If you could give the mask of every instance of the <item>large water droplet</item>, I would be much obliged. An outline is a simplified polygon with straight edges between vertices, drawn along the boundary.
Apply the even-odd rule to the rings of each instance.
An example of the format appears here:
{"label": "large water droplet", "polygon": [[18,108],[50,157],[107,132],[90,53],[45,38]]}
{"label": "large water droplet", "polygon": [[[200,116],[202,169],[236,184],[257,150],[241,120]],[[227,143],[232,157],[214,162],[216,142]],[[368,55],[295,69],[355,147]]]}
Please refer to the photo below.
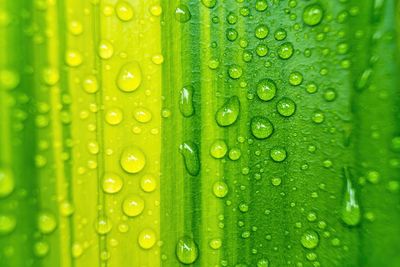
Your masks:
{"label": "large water droplet", "polygon": [[302,19],[303,17],[303,21],[306,25],[313,26],[318,25],[321,21],[323,17],[324,13],[322,7],[318,4],[313,4],[309,5],[304,9]]}
{"label": "large water droplet", "polygon": [[179,261],[184,264],[191,264],[195,262],[198,257],[199,252],[198,249],[197,245],[192,238],[185,236],[178,240],[176,247],[176,255]]}
{"label": "large water droplet", "polygon": [[181,112],[183,116],[188,117],[192,116],[194,114],[193,97],[193,92],[194,88],[193,87],[189,85],[182,88],[180,92],[180,99],[179,104],[180,112]]}
{"label": "large water droplet", "polygon": [[240,102],[238,97],[236,96],[232,96],[234,97],[229,98],[224,104],[216,113],[215,118],[218,125],[223,126],[227,126],[231,125],[237,120],[240,110]]}
{"label": "large water droplet", "polygon": [[146,162],[146,159],[144,153],[138,148],[133,146],[129,146],[123,150],[122,155],[121,153],[120,163],[122,167],[126,172],[131,173],[137,173],[141,171],[145,166]]}
{"label": "large water droplet", "polygon": [[274,130],[273,124],[267,118],[259,116],[257,116],[251,119],[251,131],[254,137],[258,139],[263,139],[267,138],[271,136]]}
{"label": "large water droplet", "polygon": [[140,85],[142,81],[142,75],[140,66],[137,61],[132,61],[134,62],[127,63],[121,67],[117,77],[117,85],[119,89],[125,92],[132,92],[136,90]]}
{"label": "large water droplet", "polygon": [[341,211],[341,217],[342,219],[347,225],[352,226],[359,224],[361,217],[361,213],[356,194],[356,191],[352,184],[351,180],[350,171],[348,167],[344,167],[343,170],[343,174],[346,182],[344,195],[343,200],[343,204]]}
{"label": "large water droplet", "polygon": [[181,154],[182,154],[186,170],[190,175],[195,176],[199,174],[200,170],[200,160],[197,146],[193,142],[189,141],[182,143],[179,148]]}

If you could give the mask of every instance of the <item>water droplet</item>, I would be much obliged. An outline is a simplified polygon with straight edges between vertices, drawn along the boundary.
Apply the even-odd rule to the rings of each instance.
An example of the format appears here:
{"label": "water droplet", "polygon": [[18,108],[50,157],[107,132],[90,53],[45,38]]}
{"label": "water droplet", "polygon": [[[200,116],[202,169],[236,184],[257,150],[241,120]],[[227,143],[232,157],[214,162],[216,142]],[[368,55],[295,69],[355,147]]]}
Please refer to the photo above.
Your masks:
{"label": "water droplet", "polygon": [[133,16],[133,9],[131,5],[128,2],[124,1],[120,1],[116,4],[115,9],[115,11],[117,15],[117,16],[120,20],[125,22],[128,21],[132,20]]}
{"label": "water droplet", "polygon": [[83,59],[81,53],[76,50],[68,50],[66,53],[65,60],[66,64],[71,67],[77,67],[81,65],[83,61]]}
{"label": "water droplet", "polygon": [[342,207],[341,212],[341,217],[342,219],[347,225],[352,226],[359,224],[361,216],[361,213],[356,194],[356,191],[352,184],[350,175],[351,175],[349,170],[346,166],[343,169],[343,175],[345,179],[345,190],[344,194]]}
{"label": "water droplet", "polygon": [[217,4],[217,0],[201,0],[202,4],[206,7],[208,8],[212,8]]}
{"label": "water droplet", "polygon": [[1,87],[6,89],[7,90],[11,90],[16,88],[20,83],[20,76],[16,71],[10,70],[0,70],[0,85]]}
{"label": "water droplet", "polygon": [[180,4],[175,10],[175,16],[176,20],[182,23],[188,22],[191,18],[191,14],[189,9],[186,5]]}
{"label": "water droplet", "polygon": [[123,183],[123,182],[120,176],[114,173],[108,172],[104,174],[102,182],[102,188],[105,193],[107,193],[112,194],[117,193],[122,189]]}
{"label": "water droplet", "polygon": [[176,255],[179,261],[184,264],[191,264],[195,262],[198,257],[199,252],[198,249],[197,245],[192,238],[185,236],[178,240],[176,247]]}
{"label": "water droplet", "polygon": [[57,225],[56,219],[54,215],[48,212],[43,212],[39,214],[38,219],[38,228],[41,233],[45,234],[49,234],[53,232],[56,229]]}
{"label": "water droplet", "polygon": [[162,10],[163,11],[161,6],[157,4],[156,5],[152,5],[150,8],[150,13],[154,16],[160,16],[162,14]]}
{"label": "water droplet", "polygon": [[269,267],[269,261],[266,259],[260,259],[257,263],[257,267]]}
{"label": "water droplet", "polygon": [[267,138],[271,136],[274,130],[274,128],[271,122],[267,118],[259,116],[257,116],[252,118],[251,123],[251,131],[254,137],[258,138],[259,139],[263,139]]}
{"label": "water droplet", "polygon": [[296,105],[294,101],[288,98],[281,98],[283,99],[279,100],[276,106],[278,113],[283,116],[287,117],[291,116],[295,113],[296,107]]}
{"label": "water droplet", "polygon": [[110,232],[112,228],[112,224],[108,217],[102,216],[100,216],[98,219],[96,224],[95,225],[96,230],[98,234],[103,235],[104,235]]}
{"label": "water droplet", "polygon": [[81,256],[83,253],[83,248],[81,244],[79,243],[74,243],[72,246],[71,250],[72,256],[73,258],[77,258]]}
{"label": "water droplet", "polygon": [[263,57],[267,55],[268,51],[269,51],[267,46],[264,44],[259,44],[258,46],[257,44],[256,51],[257,55],[261,57]]}
{"label": "water droplet", "polygon": [[186,170],[187,170],[190,175],[195,176],[199,174],[200,170],[200,160],[197,145],[192,142],[188,141],[181,144],[179,148],[181,154],[182,154]]}
{"label": "water droplet", "polygon": [[98,47],[98,53],[100,57],[100,58],[104,59],[108,59],[112,57],[114,53],[114,49],[112,44],[109,41],[105,40],[101,40]]}
{"label": "water droplet", "polygon": [[99,87],[98,84],[97,78],[93,75],[89,75],[91,76],[88,76],[83,80],[82,85],[83,88],[87,93],[92,94],[97,92]]}
{"label": "water droplet", "polygon": [[47,255],[49,251],[50,247],[48,243],[44,241],[39,241],[35,243],[34,248],[34,252],[35,256],[39,257],[43,257]]}
{"label": "water droplet", "polygon": [[323,96],[326,101],[330,102],[335,100],[336,98],[336,92],[335,90],[330,88],[330,89],[325,90],[324,94]]}
{"label": "water droplet", "polygon": [[64,201],[60,203],[60,214],[65,217],[71,216],[74,212],[75,211],[74,207],[71,203],[67,201]]}
{"label": "water droplet", "polygon": [[229,190],[227,184],[225,182],[221,181],[218,181],[214,183],[213,188],[213,192],[216,197],[221,198],[225,197],[227,194]]}
{"label": "water droplet", "polygon": [[[391,149],[396,152],[400,152],[400,136],[396,136],[392,138],[391,143]],[[1,185],[0,187],[1,189]]]}
{"label": "water droplet", "polygon": [[9,234],[9,233],[13,232],[16,227],[17,222],[14,216],[8,215],[0,215],[0,236]]}
{"label": "water droplet", "polygon": [[12,173],[10,169],[6,168],[1,168],[0,166],[0,198],[4,198],[8,196],[14,191],[15,185],[14,178]]}
{"label": "water droplet", "polygon": [[157,183],[156,179],[153,175],[147,174],[141,178],[141,180],[140,184],[143,191],[148,192],[152,192],[156,189],[157,185]]}
{"label": "water droplet", "polygon": [[181,112],[183,116],[188,117],[192,116],[194,113],[193,97],[194,89],[193,87],[189,85],[182,88],[180,92],[180,99],[179,104],[180,112]]}
{"label": "water droplet", "polygon": [[210,151],[211,156],[218,159],[223,158],[226,154],[228,149],[226,144],[224,140],[215,140],[211,146]]}
{"label": "water droplet", "polygon": [[144,202],[144,201],[140,196],[136,195],[132,195],[124,199],[122,205],[122,209],[125,214],[130,217],[134,217],[139,215],[143,212],[145,203]]}
{"label": "water droplet", "polygon": [[234,97],[229,98],[220,109],[216,112],[215,119],[219,126],[223,126],[221,127],[232,125],[237,119],[239,115],[240,109],[240,102],[238,97],[236,96],[232,96]]}
{"label": "water droplet", "polygon": [[241,156],[241,152],[239,148],[234,148],[230,149],[230,150],[228,155],[230,159],[236,161],[234,160],[238,160]]}
{"label": "water droplet", "polygon": [[232,28],[228,28],[226,31],[226,38],[230,41],[234,41],[236,40],[238,36],[238,32],[234,29]]}
{"label": "water droplet", "polygon": [[308,84],[306,87],[306,91],[311,94],[315,93],[316,91],[317,93],[318,88],[316,84],[312,83]]}
{"label": "water droplet", "polygon": [[153,247],[155,245],[156,241],[156,233],[151,229],[148,228],[143,230],[139,233],[138,240],[138,242],[141,248],[145,249],[149,249]]}
{"label": "water droplet", "polygon": [[287,152],[286,152],[285,148],[281,147],[275,147],[271,149],[270,153],[270,157],[271,157],[273,161],[277,162],[281,162],[285,160],[287,156]]}
{"label": "water droplet", "polygon": [[164,61],[164,59],[163,55],[159,54],[155,54],[157,55],[152,56],[152,62],[157,65],[161,65]]}
{"label": "water droplet", "polygon": [[217,238],[214,239],[213,239],[209,242],[209,246],[213,249],[216,250],[220,248],[221,248],[222,244],[222,243],[221,239]]}
{"label": "water droplet", "polygon": [[274,38],[278,41],[282,41],[283,40],[287,37],[287,33],[286,30],[282,29],[284,28],[280,28],[276,30],[274,34]]}
{"label": "water droplet", "polygon": [[134,146],[129,146],[123,150],[122,155],[121,153],[120,163],[122,167],[126,172],[131,173],[137,173],[141,171],[145,166],[146,162],[146,158],[143,152],[138,148]]}
{"label": "water droplet", "polygon": [[266,0],[257,0],[256,4],[255,6],[256,10],[261,12],[266,10],[268,8],[268,4]]}
{"label": "water droplet", "polygon": [[60,77],[59,76],[59,72],[57,68],[56,68],[46,67],[48,68],[44,68],[43,73],[43,80],[47,85],[52,86],[58,83]]}
{"label": "water droplet", "polygon": [[117,85],[119,89],[125,92],[132,92],[136,90],[140,85],[142,81],[142,76],[141,69],[137,61],[133,61],[131,62],[126,64],[122,66],[118,74],[117,79]]}
{"label": "water droplet", "polygon": [[81,22],[74,20],[72,20],[69,25],[68,28],[71,34],[76,35],[76,36],[82,34],[83,30],[83,27]]}
{"label": "water droplet", "polygon": [[260,99],[264,101],[268,101],[273,99],[275,97],[277,89],[276,85],[274,81],[270,79],[261,79],[257,84],[257,94]]}
{"label": "water droplet", "polygon": [[121,109],[117,108],[113,108],[108,110],[107,110],[105,115],[105,119],[107,123],[114,126],[120,124],[123,119],[123,114]]}
{"label": "water droplet", "polygon": [[289,83],[294,86],[300,85],[301,84],[303,80],[303,76],[300,72],[296,71],[292,72],[289,76]]}
{"label": "water droplet", "polygon": [[282,181],[281,178],[277,177],[273,177],[271,180],[272,185],[277,186],[279,186],[280,185]]}
{"label": "water droplet", "polygon": [[312,249],[318,246],[319,242],[319,237],[318,233],[313,230],[306,230],[301,237],[301,240],[300,240],[303,247],[308,249]]}
{"label": "water droplet", "polygon": [[269,32],[269,27],[268,29],[267,25],[258,25],[255,30],[255,36],[259,39],[264,39],[268,36]]}
{"label": "water droplet", "polygon": [[380,179],[380,175],[379,172],[375,171],[369,171],[367,174],[367,179],[370,183],[375,184],[379,183]]}
{"label": "water droplet", "polygon": [[142,123],[146,123],[150,121],[151,121],[152,117],[152,113],[148,110],[146,108],[140,107],[142,108],[137,108],[134,112],[134,117],[138,122]]}
{"label": "water droplet", "polygon": [[228,14],[226,18],[227,22],[232,25],[236,24],[238,19],[237,15],[231,12],[231,13]]}
{"label": "water droplet", "polygon": [[313,4],[309,5],[304,9],[302,19],[303,17],[303,21],[306,25],[313,26],[317,25],[321,22],[324,15],[324,13],[322,7],[318,4]]}
{"label": "water droplet", "polygon": [[241,67],[238,65],[234,64],[229,67],[228,72],[229,76],[233,79],[237,79],[241,77],[243,73],[243,71]]}
{"label": "water droplet", "polygon": [[322,123],[324,120],[324,113],[323,115],[322,111],[318,111],[314,112],[314,113],[312,117],[313,122],[317,123],[318,124]]}
{"label": "water droplet", "polygon": [[293,55],[294,49],[292,43],[288,42],[281,44],[278,48],[278,54],[281,59],[288,59]]}

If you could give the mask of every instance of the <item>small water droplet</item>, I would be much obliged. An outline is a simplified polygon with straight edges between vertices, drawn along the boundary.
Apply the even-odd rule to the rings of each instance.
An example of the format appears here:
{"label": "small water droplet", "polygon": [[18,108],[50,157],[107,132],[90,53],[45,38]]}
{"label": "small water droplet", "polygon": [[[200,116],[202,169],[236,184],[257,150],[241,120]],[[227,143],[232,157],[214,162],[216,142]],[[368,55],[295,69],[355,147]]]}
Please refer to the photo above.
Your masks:
{"label": "small water droplet", "polygon": [[194,89],[193,87],[189,85],[182,88],[180,92],[180,98],[179,105],[180,111],[184,117],[189,117],[193,115],[194,114],[194,110],[193,99]]}
{"label": "small water droplet", "polygon": [[195,176],[199,174],[200,170],[200,160],[197,145],[192,142],[188,141],[183,143],[182,143],[179,148],[181,154],[182,154],[186,170],[190,175]]}
{"label": "small water droplet", "polygon": [[44,241],[39,241],[34,244],[34,252],[35,256],[40,257],[45,257],[48,253],[50,249],[50,247],[48,243]]}
{"label": "small water droplet", "polygon": [[323,113],[321,112],[323,111],[318,111],[314,112],[314,113],[312,117],[313,122],[317,123],[318,124],[322,123],[324,121],[324,117],[325,118]]}
{"label": "small water droplet", "polygon": [[122,66],[118,74],[117,79],[117,85],[119,89],[125,92],[132,92],[136,90],[140,85],[142,81],[142,74],[140,66],[138,62],[134,61],[131,62],[126,64]]}
{"label": "small water droplet", "polygon": [[255,30],[255,36],[259,39],[264,39],[268,36],[269,32],[269,27],[268,29],[267,25],[261,24],[263,25],[258,25]]}
{"label": "small water droplet", "polygon": [[110,232],[112,228],[112,224],[108,217],[102,216],[100,216],[97,221],[95,225],[95,228],[98,234],[103,235],[104,235]]}
{"label": "small water droplet", "polygon": [[273,161],[277,162],[281,162],[285,160],[287,156],[287,152],[286,152],[285,148],[281,147],[275,147],[271,149],[270,153],[270,157],[271,157]]}
{"label": "small water droplet", "polygon": [[278,41],[282,41],[283,40],[287,37],[287,33],[285,29],[281,28],[280,28],[276,30],[274,34],[274,38]]}
{"label": "small water droplet", "polygon": [[257,267],[269,267],[269,263],[268,259],[260,259],[257,263]]}
{"label": "small water droplet", "polygon": [[188,22],[191,18],[191,14],[189,9],[186,5],[180,4],[175,10],[175,16],[176,20],[182,23]]}
{"label": "small water droplet", "polygon": [[49,234],[53,232],[56,228],[57,226],[57,222],[55,217],[52,213],[46,212],[41,212],[38,217],[38,228],[41,233],[45,234]]}
{"label": "small water droplet", "polygon": [[202,4],[206,7],[209,8],[211,8],[215,7],[216,3],[217,5],[217,0],[201,0]]}
{"label": "small water droplet", "polygon": [[336,98],[336,91],[334,89],[330,88],[328,89],[326,89],[323,96],[326,101],[331,102],[335,100]]}
{"label": "small water droplet", "polygon": [[102,182],[102,188],[105,193],[113,194],[117,193],[122,189],[123,183],[123,182],[120,176],[114,173],[108,172],[104,174]]}
{"label": "small water droplet", "polygon": [[14,216],[8,215],[0,215],[0,236],[6,235],[12,232],[13,232],[16,227],[17,222]]}
{"label": "small water droplet", "polygon": [[143,191],[148,192],[152,192],[156,189],[157,185],[157,183],[156,179],[153,175],[147,174],[141,178],[141,180],[140,184]]}
{"label": "small water droplet", "polygon": [[132,20],[133,16],[133,9],[129,2],[124,1],[120,1],[116,4],[115,9],[115,11],[117,16],[120,20],[125,22],[128,21]]}
{"label": "small water droplet", "polygon": [[151,121],[152,117],[152,113],[148,110],[146,108],[140,107],[141,108],[137,108],[134,112],[134,117],[138,122],[142,123],[146,123],[150,121]]}
{"label": "small water droplet", "polygon": [[241,67],[238,65],[234,64],[232,65],[228,68],[228,72],[229,76],[233,79],[238,79],[242,76],[243,72],[242,67]]}
{"label": "small water droplet", "polygon": [[237,96],[233,96],[227,100],[221,108],[220,107],[216,113],[215,118],[215,119],[219,126],[225,127],[226,126],[232,125],[237,119],[239,115],[240,109],[240,102],[238,97]]}
{"label": "small water droplet", "polygon": [[294,86],[300,85],[301,84],[303,80],[303,76],[300,72],[296,71],[292,72],[289,76],[289,83]]}
{"label": "small water droplet", "polygon": [[216,238],[212,239],[209,243],[209,245],[212,249],[216,250],[220,248],[221,248],[222,244],[222,242],[220,238]]}
{"label": "small water droplet", "polygon": [[139,172],[145,167],[146,163],[146,158],[143,152],[138,148],[134,146],[129,146],[123,150],[122,155],[121,153],[120,163],[122,167],[126,172],[131,173],[137,173]]}
{"label": "small water droplet", "polygon": [[47,85],[52,86],[58,83],[60,77],[59,76],[59,72],[57,68],[56,68],[46,67],[48,68],[44,68],[43,73],[43,80]]}
{"label": "small water droplet", "polygon": [[268,101],[273,99],[275,97],[277,89],[277,87],[274,81],[270,79],[261,79],[257,84],[257,94],[260,99],[264,101]]}
{"label": "small water droplet", "polygon": [[217,159],[223,158],[226,154],[228,149],[226,144],[224,140],[215,140],[211,146],[210,151],[211,156]]}
{"label": "small water droplet", "polygon": [[176,247],[176,255],[179,261],[184,264],[191,264],[195,262],[197,260],[199,252],[197,245],[192,238],[188,237],[189,236],[184,236],[178,240]]}
{"label": "small water droplet", "polygon": [[283,116],[286,117],[292,116],[295,113],[296,109],[296,105],[294,101],[290,99],[285,97],[278,101],[277,105],[276,106],[278,113]]}
{"label": "small water droplet", "polygon": [[278,48],[278,56],[282,59],[288,59],[293,55],[294,49],[292,43],[288,42],[281,44]]}
{"label": "small water droplet", "polygon": [[81,65],[83,61],[83,60],[82,56],[80,52],[76,50],[67,50],[66,54],[65,59],[66,64],[71,67],[77,67]]}
{"label": "small water droplet", "polygon": [[99,87],[98,84],[97,78],[93,75],[89,75],[83,80],[82,85],[83,88],[87,93],[92,94],[97,92]]}
{"label": "small water droplet", "polygon": [[251,123],[251,131],[254,137],[258,139],[263,139],[267,138],[271,136],[274,130],[273,124],[267,118],[259,116],[257,116],[252,118]]}
{"label": "small water droplet", "polygon": [[156,234],[154,231],[154,230],[148,228],[141,231],[138,236],[138,242],[140,247],[144,249],[149,249],[153,247],[155,245],[156,241]]}
{"label": "small water droplet", "polygon": [[104,59],[108,59],[112,57],[114,53],[114,49],[112,43],[107,40],[101,40],[98,47],[98,53],[100,57],[100,58]]}
{"label": "small water droplet", "polygon": [[256,4],[255,6],[256,10],[261,12],[266,10],[268,8],[268,4],[266,0],[257,0]]}
{"label": "small water droplet", "polygon": [[225,182],[221,181],[218,181],[214,183],[213,188],[213,192],[216,197],[221,198],[225,197],[228,193],[229,190],[227,184]]}
{"label": "small water droplet", "polygon": [[352,184],[350,171],[348,167],[344,167],[343,170],[343,174],[345,181],[345,189],[343,198],[343,202],[341,212],[341,218],[347,225],[352,226],[356,226],[360,221],[361,217],[361,213],[357,198],[356,191]]}
{"label": "small water droplet", "polygon": [[319,237],[318,233],[313,230],[306,230],[301,237],[301,240],[300,240],[303,247],[308,249],[312,249],[318,246],[319,242]]}
{"label": "small water droplet", "polygon": [[105,114],[105,119],[107,123],[114,126],[120,124],[123,119],[123,114],[121,109],[117,108],[113,108],[108,110],[107,110]]}

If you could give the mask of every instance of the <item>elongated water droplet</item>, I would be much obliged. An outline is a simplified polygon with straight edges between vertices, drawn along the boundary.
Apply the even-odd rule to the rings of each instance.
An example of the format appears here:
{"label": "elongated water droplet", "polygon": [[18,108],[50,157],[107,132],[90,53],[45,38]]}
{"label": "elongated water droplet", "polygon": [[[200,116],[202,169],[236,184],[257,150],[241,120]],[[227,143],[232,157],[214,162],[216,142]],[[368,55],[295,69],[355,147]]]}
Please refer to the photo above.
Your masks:
{"label": "elongated water droplet", "polygon": [[117,16],[120,20],[125,22],[128,21],[132,20],[133,16],[133,9],[131,5],[127,2],[125,1],[121,1],[116,4],[115,9]]}
{"label": "elongated water droplet", "polygon": [[117,85],[119,89],[125,92],[132,92],[136,90],[140,85],[142,81],[142,75],[140,66],[138,62],[134,61],[133,61],[122,66],[118,74],[117,79]]}
{"label": "elongated water droplet", "polygon": [[185,236],[178,240],[176,247],[176,255],[179,261],[184,264],[191,264],[195,262],[198,257],[199,252],[198,249],[197,245],[192,238]]}
{"label": "elongated water droplet", "polygon": [[341,217],[344,223],[345,222],[347,225],[352,226],[356,226],[360,221],[361,217],[361,213],[356,194],[356,189],[353,187],[350,174],[348,167],[344,167],[343,170],[343,175],[345,179],[345,190],[344,194],[342,207],[341,212]]}
{"label": "elongated water droplet", "polygon": [[356,84],[356,88],[359,90],[363,90],[369,83],[372,72],[372,70],[373,69],[369,68],[365,70],[364,70],[362,74],[360,76]]}
{"label": "elongated water droplet", "polygon": [[99,53],[100,58],[104,59],[108,59],[112,57],[114,53],[114,49],[112,43],[107,40],[101,40],[99,44],[98,51],[98,55]]}
{"label": "elongated water droplet", "polygon": [[180,4],[175,10],[175,19],[180,22],[183,23],[188,22],[191,18],[191,13],[189,9],[186,5]]}
{"label": "elongated water droplet", "polygon": [[122,155],[121,153],[120,163],[122,167],[126,172],[131,173],[137,173],[139,172],[145,167],[146,163],[146,158],[143,152],[138,148],[133,146],[129,146],[123,150]]}
{"label": "elongated water droplet", "polygon": [[186,142],[182,143],[179,148],[181,154],[182,154],[186,170],[190,175],[195,176],[200,173],[200,162],[197,145],[190,141]]}
{"label": "elongated water droplet", "polygon": [[232,96],[234,97],[229,98],[220,109],[216,112],[215,119],[219,126],[228,126],[233,124],[237,119],[239,115],[240,111],[240,102],[238,97],[236,96]]}
{"label": "elongated water droplet", "polygon": [[186,86],[182,88],[180,92],[180,99],[179,104],[180,112],[181,112],[183,116],[188,117],[192,116],[194,114],[193,97],[193,92],[194,88],[191,86]]}

